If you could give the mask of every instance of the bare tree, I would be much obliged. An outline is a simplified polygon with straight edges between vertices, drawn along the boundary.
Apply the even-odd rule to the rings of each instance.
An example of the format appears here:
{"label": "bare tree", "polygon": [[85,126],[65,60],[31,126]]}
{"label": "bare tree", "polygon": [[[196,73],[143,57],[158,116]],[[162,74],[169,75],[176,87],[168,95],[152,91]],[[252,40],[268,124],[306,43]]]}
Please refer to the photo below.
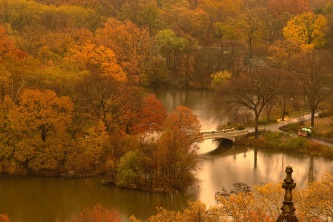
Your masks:
{"label": "bare tree", "polygon": [[315,51],[311,52],[300,54],[297,58],[290,62],[290,68],[296,75],[302,87],[305,99],[306,105],[309,109],[311,113],[311,126],[314,127],[314,120],[315,114],[320,106],[324,100],[328,99],[331,94],[333,90],[332,83],[332,60],[329,54],[325,52]]}
{"label": "bare tree", "polygon": [[294,97],[295,99],[298,95],[302,94],[297,79],[293,73],[284,69],[281,69],[281,71],[279,75],[280,81],[280,88],[278,98],[278,102],[281,113],[281,120],[284,121],[284,119],[287,113],[288,106],[290,106],[294,101]]}
{"label": "bare tree", "polygon": [[220,49],[221,49],[219,58],[222,62],[222,64],[218,68],[221,70],[226,70],[230,71],[233,75],[233,76],[237,76],[242,72],[245,70],[246,66],[245,60],[246,52],[246,45],[243,43],[239,41],[222,41]]}
{"label": "bare tree", "polygon": [[267,103],[274,99],[278,95],[280,86],[279,84],[280,80],[278,70],[270,68],[264,67],[260,68],[253,69],[248,73],[240,76],[236,78],[231,79],[229,83],[222,89],[216,92],[216,110],[220,109],[220,111],[222,106],[226,110],[231,111],[239,109],[242,107],[246,108],[252,111],[254,115],[255,125],[255,133],[258,134],[258,124],[260,115]]}

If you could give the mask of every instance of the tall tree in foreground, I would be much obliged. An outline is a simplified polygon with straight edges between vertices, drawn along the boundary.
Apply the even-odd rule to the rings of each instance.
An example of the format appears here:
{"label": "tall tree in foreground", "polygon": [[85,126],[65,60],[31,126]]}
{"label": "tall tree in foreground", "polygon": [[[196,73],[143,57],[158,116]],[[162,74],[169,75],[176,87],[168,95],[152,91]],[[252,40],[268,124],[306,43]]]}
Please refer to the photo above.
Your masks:
{"label": "tall tree in foreground", "polygon": [[314,51],[316,52],[312,52],[301,54],[296,58],[290,61],[290,69],[294,71],[303,89],[306,105],[309,109],[311,113],[311,126],[314,127],[314,120],[315,114],[318,110],[323,101],[328,99],[331,94],[333,90],[332,83],[333,85],[333,74],[331,68],[332,59],[328,53]]}
{"label": "tall tree in foreground", "polygon": [[234,112],[239,109],[243,107],[252,111],[254,115],[255,119],[255,133],[258,134],[258,126],[259,118],[265,106],[269,102],[277,96],[279,91],[279,81],[278,74],[277,70],[268,68],[257,68],[252,70],[248,73],[232,79],[229,82],[226,86],[216,92],[216,97],[215,108],[218,110],[222,108]]}

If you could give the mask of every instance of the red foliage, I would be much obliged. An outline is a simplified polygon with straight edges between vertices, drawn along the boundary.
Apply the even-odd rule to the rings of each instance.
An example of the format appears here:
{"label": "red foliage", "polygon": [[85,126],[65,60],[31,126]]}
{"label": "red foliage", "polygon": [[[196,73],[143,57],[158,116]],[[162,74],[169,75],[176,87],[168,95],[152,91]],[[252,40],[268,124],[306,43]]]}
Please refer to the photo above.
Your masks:
{"label": "red foliage", "polygon": [[301,14],[302,13],[310,10],[309,1],[307,0],[270,0],[268,4],[268,8],[271,9],[269,10],[279,17],[284,15],[285,14],[289,13],[293,15]]}
{"label": "red foliage", "polygon": [[13,41],[9,38],[5,28],[2,26],[0,26],[0,63],[1,61],[1,60],[7,57],[11,58],[14,57],[21,58],[25,56],[27,54],[22,51],[16,48],[16,47]]}
{"label": "red foliage", "polygon": [[82,211],[77,215],[70,218],[67,222],[119,222],[121,221],[120,216],[118,211],[114,210],[108,210],[102,207],[102,205],[98,204],[92,208],[87,208]]}
{"label": "red foliage", "polygon": [[159,131],[163,123],[167,116],[167,115],[166,111],[161,102],[157,99],[155,95],[150,94],[146,96],[145,96],[142,101],[142,105],[136,115],[133,119],[137,121],[135,125],[133,127],[133,131],[136,133],[141,133],[148,132]]}

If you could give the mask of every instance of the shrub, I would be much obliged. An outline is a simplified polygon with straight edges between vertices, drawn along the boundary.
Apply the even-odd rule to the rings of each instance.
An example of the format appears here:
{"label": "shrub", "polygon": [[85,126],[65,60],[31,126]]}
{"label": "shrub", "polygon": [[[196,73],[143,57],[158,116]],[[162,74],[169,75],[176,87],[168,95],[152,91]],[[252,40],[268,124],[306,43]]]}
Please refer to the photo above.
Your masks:
{"label": "shrub", "polygon": [[290,150],[298,150],[303,147],[304,147],[306,143],[306,139],[302,137],[293,137],[295,138],[290,138],[283,144],[282,145],[283,149]]}
{"label": "shrub", "polygon": [[234,128],[237,130],[244,130],[245,129],[244,125],[238,125]]}
{"label": "shrub", "polygon": [[115,210],[108,210],[104,208],[99,204],[98,204],[92,208],[87,208],[82,211],[77,215],[74,216],[70,218],[67,222],[101,222],[99,221],[108,222],[119,222],[121,221],[119,212]]}
{"label": "shrub", "polygon": [[299,123],[293,123],[280,127],[281,130],[288,132],[297,132],[298,130],[301,126]]}
{"label": "shrub", "polygon": [[0,222],[10,222],[9,217],[8,218],[7,214],[0,214]]}
{"label": "shrub", "polygon": [[318,117],[322,118],[332,116],[333,115],[333,111],[331,110],[324,110],[326,111],[321,111],[318,115]]}

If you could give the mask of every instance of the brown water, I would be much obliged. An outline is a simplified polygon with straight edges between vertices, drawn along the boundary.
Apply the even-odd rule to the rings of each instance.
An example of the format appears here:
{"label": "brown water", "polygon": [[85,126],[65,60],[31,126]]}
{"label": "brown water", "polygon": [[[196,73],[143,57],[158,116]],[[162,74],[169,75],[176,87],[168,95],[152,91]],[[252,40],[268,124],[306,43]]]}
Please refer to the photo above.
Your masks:
{"label": "brown water", "polygon": [[[172,195],[162,194],[153,194],[144,192],[121,189],[102,185],[100,177],[79,179],[57,178],[0,178],[0,213],[7,213],[13,222],[46,222],[61,221],[65,219],[87,207],[91,207],[99,203],[108,209],[115,208],[120,212],[124,222],[128,221],[129,216],[133,214],[141,218],[145,218],[155,213],[155,207],[164,207],[168,209],[179,210],[184,208],[188,200],[200,200],[208,205],[214,205],[214,194],[223,187],[231,189],[233,183],[242,182],[252,185],[273,182],[281,182],[285,177],[285,167],[291,165],[294,170],[293,176],[298,188],[305,186],[308,180],[319,178],[319,175],[327,170],[333,173],[333,162],[327,159],[292,153],[284,153],[261,150],[256,150],[244,147],[220,147],[216,141],[208,140],[201,145],[200,153],[200,168],[197,173],[199,182],[185,193],[180,193]],[[183,91],[163,90],[157,93],[169,111],[178,105],[185,105],[193,109],[194,113],[198,115],[203,126],[203,130],[209,130],[214,129],[217,123],[210,109],[210,103],[213,97],[209,92],[191,91]]]}

